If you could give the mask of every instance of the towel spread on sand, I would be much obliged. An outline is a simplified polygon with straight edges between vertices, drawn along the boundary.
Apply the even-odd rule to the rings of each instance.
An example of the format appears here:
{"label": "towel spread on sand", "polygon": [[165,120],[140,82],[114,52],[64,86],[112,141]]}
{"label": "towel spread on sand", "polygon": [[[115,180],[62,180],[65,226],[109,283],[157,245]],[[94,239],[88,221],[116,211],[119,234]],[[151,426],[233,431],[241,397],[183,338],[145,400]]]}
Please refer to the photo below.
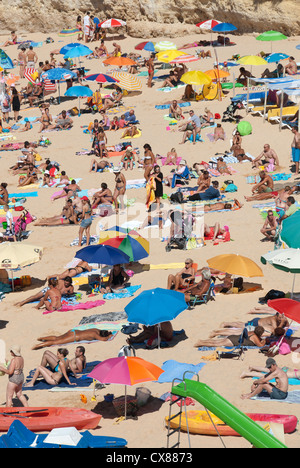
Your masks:
{"label": "towel spread on sand", "polygon": [[251,400],[264,401],[264,402],[268,401],[275,402],[273,401],[280,402],[291,404],[300,404],[300,390],[289,391],[287,398],[282,400],[277,400],[271,399],[268,393],[264,391],[261,394],[251,398]]}
{"label": "towel spread on sand", "polygon": [[103,299],[109,300],[114,299],[118,299],[123,298],[132,297],[136,291],[140,288],[141,288],[141,285],[137,285],[139,286],[130,286],[120,290],[112,293],[108,293],[103,295]]}
{"label": "towel spread on sand", "polygon": [[192,379],[194,375],[199,373],[201,369],[205,366],[205,363],[200,363],[195,365],[186,363],[181,363],[175,360],[169,360],[165,361],[161,367],[165,371],[159,376],[158,381],[160,383],[167,382],[171,382],[175,379],[183,380],[183,374],[186,378],[190,378]]}
{"label": "towel spread on sand", "polygon": [[[103,305],[106,302],[103,300],[99,300],[97,301],[88,301],[84,303],[80,303],[72,305],[69,304],[63,305],[61,309],[57,310],[56,309],[57,312],[61,312],[77,310],[86,310]],[[42,314],[47,314],[51,313],[56,311],[51,311],[46,310],[42,312],[44,313]]]}

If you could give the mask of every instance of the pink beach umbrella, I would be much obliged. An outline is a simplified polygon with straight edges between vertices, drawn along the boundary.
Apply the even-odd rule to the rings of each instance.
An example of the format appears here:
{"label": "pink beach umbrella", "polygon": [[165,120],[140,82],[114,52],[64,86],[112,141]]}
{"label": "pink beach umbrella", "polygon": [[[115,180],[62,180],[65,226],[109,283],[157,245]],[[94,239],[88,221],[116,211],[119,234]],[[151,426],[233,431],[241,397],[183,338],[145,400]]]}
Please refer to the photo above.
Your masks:
{"label": "pink beach umbrella", "polygon": [[104,384],[121,384],[125,385],[125,418],[126,420],[127,408],[127,385],[131,386],[140,383],[148,381],[157,381],[159,377],[164,371],[157,366],[141,358],[134,356],[121,356],[119,357],[111,358],[104,361],[97,365],[88,375],[90,377]]}
{"label": "pink beach umbrella", "polygon": [[182,63],[188,63],[196,61],[200,59],[200,57],[193,55],[183,55],[185,56],[180,56],[170,61],[171,64]]}

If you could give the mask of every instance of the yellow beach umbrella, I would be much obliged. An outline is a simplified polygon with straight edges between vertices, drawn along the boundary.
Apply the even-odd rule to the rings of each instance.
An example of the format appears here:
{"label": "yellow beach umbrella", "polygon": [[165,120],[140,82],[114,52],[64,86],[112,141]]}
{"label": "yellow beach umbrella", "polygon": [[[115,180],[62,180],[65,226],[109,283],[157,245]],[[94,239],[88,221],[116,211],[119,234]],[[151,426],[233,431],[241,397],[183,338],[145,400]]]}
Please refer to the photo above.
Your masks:
{"label": "yellow beach umbrella", "polygon": [[184,73],[181,78],[181,81],[187,84],[196,85],[200,86],[203,85],[207,84],[211,84],[212,80],[211,77],[200,71],[191,71]]}
{"label": "yellow beach umbrella", "polygon": [[186,53],[181,51],[175,50],[169,50],[165,51],[162,51],[158,53],[156,57],[159,62],[163,62],[168,63],[173,60],[179,57],[184,56],[189,54]]}
{"label": "yellow beach umbrella", "polygon": [[261,269],[254,261],[247,257],[242,256],[237,254],[224,254],[212,258],[207,261],[209,267],[229,274],[236,275],[244,277],[259,277],[264,275]]}
{"label": "yellow beach umbrella", "polygon": [[268,63],[265,59],[259,56],[255,55],[247,55],[249,56],[240,57],[237,61],[239,64],[244,65],[258,66],[261,65],[267,65]]}
{"label": "yellow beach umbrella", "polygon": [[142,88],[142,83],[140,79],[136,76],[126,72],[112,72],[110,75],[114,78],[118,80],[117,84],[119,87],[128,91],[140,91]]}
{"label": "yellow beach umbrella", "polygon": [[178,48],[177,47],[173,42],[165,40],[166,41],[161,41],[157,43],[156,43],[154,47],[157,52],[162,51],[170,50],[174,50]]}

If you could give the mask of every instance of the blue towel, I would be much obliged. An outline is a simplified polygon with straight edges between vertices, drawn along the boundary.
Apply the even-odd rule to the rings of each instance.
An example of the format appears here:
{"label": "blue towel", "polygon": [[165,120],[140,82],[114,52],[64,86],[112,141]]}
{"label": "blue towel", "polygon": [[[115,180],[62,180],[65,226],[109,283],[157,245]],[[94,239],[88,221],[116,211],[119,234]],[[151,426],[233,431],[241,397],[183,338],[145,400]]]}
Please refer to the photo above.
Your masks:
{"label": "blue towel", "polygon": [[192,379],[194,374],[198,374],[205,365],[205,363],[200,363],[196,365],[185,363],[181,363],[174,360],[165,361],[161,367],[164,371],[157,380],[161,383],[166,382],[172,382],[175,378],[178,379],[183,380],[183,376],[185,372],[189,372],[192,374],[186,374],[185,377]]}
{"label": "blue towel", "polygon": [[38,192],[36,191],[34,192],[29,192],[11,193],[9,194],[9,198],[19,198],[32,197],[36,197],[38,196]]}
{"label": "blue towel", "polygon": [[[165,104],[163,105],[156,105],[155,108],[158,109],[168,109],[170,108],[170,104]],[[189,102],[185,102],[183,103],[178,103],[179,107],[186,107],[191,106],[191,103]]]}
{"label": "blue towel", "polygon": [[277,400],[271,399],[268,393],[264,391],[254,397],[251,398],[252,400],[278,402],[288,403],[291,404],[296,403],[300,404],[300,390],[293,390],[295,391],[288,392],[288,395],[286,399],[281,400]]}

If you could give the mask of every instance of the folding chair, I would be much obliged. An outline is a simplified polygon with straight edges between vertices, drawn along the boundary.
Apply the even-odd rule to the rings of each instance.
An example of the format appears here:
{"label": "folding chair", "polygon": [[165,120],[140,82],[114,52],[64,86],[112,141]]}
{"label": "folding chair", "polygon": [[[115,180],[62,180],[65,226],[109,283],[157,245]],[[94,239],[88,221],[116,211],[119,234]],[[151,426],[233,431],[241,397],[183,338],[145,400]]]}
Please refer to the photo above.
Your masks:
{"label": "folding chair", "polygon": [[219,360],[221,360],[221,358],[233,358],[242,359],[242,357],[246,349],[243,345],[244,340],[248,338],[248,332],[246,328],[245,327],[239,339],[239,343],[238,347],[230,349],[227,352],[225,348],[224,350],[217,349],[217,355]]}
{"label": "folding chair", "polygon": [[208,291],[204,294],[200,296],[195,295],[191,296],[191,298],[188,305],[189,305],[189,310],[191,307],[195,307],[195,305],[202,304],[202,303],[207,304],[208,301],[211,300],[215,300],[215,289],[214,291],[215,285],[213,281],[211,281]]}

